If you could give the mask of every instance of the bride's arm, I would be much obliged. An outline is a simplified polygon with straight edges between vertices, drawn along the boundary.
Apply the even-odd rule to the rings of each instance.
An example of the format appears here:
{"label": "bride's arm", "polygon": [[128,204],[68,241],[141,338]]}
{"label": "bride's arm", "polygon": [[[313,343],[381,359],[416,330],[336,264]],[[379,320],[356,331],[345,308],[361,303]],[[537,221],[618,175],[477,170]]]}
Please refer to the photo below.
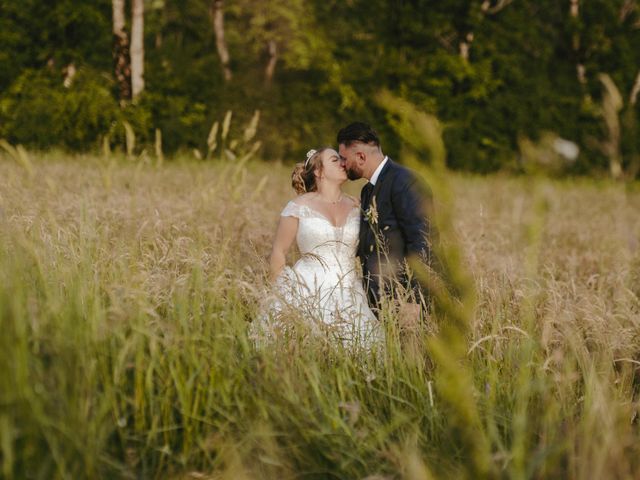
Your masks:
{"label": "bride's arm", "polygon": [[270,272],[271,282],[275,281],[284,268],[286,260],[286,254],[296,237],[298,226],[298,218],[291,216],[281,216],[279,222],[274,240],[271,254],[269,262],[270,264]]}

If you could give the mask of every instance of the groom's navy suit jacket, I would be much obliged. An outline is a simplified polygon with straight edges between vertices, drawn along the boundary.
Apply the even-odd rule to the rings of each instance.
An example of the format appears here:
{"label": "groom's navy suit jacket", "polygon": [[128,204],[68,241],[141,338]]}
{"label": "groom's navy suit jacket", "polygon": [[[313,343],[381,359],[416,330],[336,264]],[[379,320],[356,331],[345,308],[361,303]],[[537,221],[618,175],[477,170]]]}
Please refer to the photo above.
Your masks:
{"label": "groom's navy suit jacket", "polygon": [[431,225],[427,215],[431,209],[431,194],[424,182],[420,182],[414,173],[405,167],[394,162],[389,158],[380,173],[374,186],[368,182],[363,188],[361,194],[361,205],[362,211],[358,255],[362,264],[365,285],[371,306],[378,306],[382,289],[388,289],[389,281],[397,280],[407,288],[412,289],[416,295],[421,294],[426,297],[426,289],[414,280],[409,284],[404,266],[405,260],[416,255],[429,265],[431,258]]}

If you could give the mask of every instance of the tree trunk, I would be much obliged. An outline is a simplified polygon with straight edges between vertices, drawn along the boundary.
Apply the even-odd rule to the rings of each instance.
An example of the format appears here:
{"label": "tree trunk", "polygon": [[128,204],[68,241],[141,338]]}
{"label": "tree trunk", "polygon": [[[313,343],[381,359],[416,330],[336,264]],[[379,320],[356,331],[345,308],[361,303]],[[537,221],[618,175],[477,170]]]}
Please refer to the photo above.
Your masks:
{"label": "tree trunk", "polygon": [[[636,113],[635,111],[640,91],[640,70],[637,75],[629,97],[629,105],[625,114],[625,126],[632,137],[636,137],[640,132],[637,127]],[[630,154],[630,160],[628,170],[629,177],[633,179],[637,178],[640,171],[640,153],[635,149],[633,149]]]}
{"label": "tree trunk", "polygon": [[77,72],[77,70],[74,63],[72,62],[63,70],[64,76],[63,85],[65,88],[69,88],[72,86],[74,78]]}
{"label": "tree trunk", "polygon": [[[494,5],[491,0],[483,0],[481,7],[482,16],[495,15],[514,1],[512,0],[498,0]],[[469,59],[470,49],[474,39],[474,34],[473,31],[466,33],[463,40],[460,41],[458,45],[459,53],[460,56],[466,63]]]}
{"label": "tree trunk", "polygon": [[570,0],[571,7],[570,8],[570,13],[573,18],[577,18],[579,14],[579,0]]}
{"label": "tree trunk", "polygon": [[604,91],[602,103],[602,114],[607,128],[608,136],[601,144],[602,150],[609,159],[610,172],[613,178],[617,180],[621,179],[623,175],[622,162],[620,151],[621,128],[619,114],[623,107],[623,99],[617,87],[609,75],[600,73],[599,78],[604,87]]}
{"label": "tree trunk", "polygon": [[135,100],[141,93],[144,89],[144,0],[132,0],[132,17],[131,40],[131,72],[132,98]]}
{"label": "tree trunk", "polygon": [[493,14],[497,13],[504,8],[510,4],[514,0],[498,0],[494,6],[491,0],[484,0],[481,6],[481,10],[485,13],[493,15]]}
{"label": "tree trunk", "polygon": [[[586,84],[586,70],[584,64],[580,60],[580,38],[579,33],[575,32],[573,36],[572,41],[572,48],[576,57],[577,61],[576,66],[576,73],[579,83],[583,85]],[[580,12],[580,0],[570,0],[570,16],[577,22]]]}
{"label": "tree trunk", "polygon": [[620,23],[623,23],[629,15],[633,14],[638,7],[636,0],[625,0],[621,7],[619,15],[619,19]]}
{"label": "tree trunk", "polygon": [[464,40],[460,42],[459,47],[459,53],[461,57],[465,61],[469,61],[469,54],[470,48],[474,38],[474,34],[471,32],[466,35]]}
{"label": "tree trunk", "polygon": [[635,82],[630,95],[630,103],[631,107],[635,107],[636,104],[638,99],[638,95],[640,94],[640,71],[639,71],[636,77]]}
{"label": "tree trunk", "polygon": [[274,40],[270,40],[268,43],[269,60],[266,67],[265,72],[265,81],[267,86],[271,85],[272,80],[274,75],[276,65],[278,58],[278,53],[277,44]]}
{"label": "tree trunk", "polygon": [[210,14],[216,38],[216,47],[219,55],[223,70],[225,81],[230,81],[232,77],[232,73],[229,65],[230,63],[230,58],[225,39],[224,24],[224,0],[211,0],[210,7]]}
{"label": "tree trunk", "polygon": [[131,72],[129,60],[129,39],[125,29],[125,0],[112,0],[113,41],[113,49],[114,75],[118,86],[120,101],[122,103],[131,99],[131,81],[130,83]]}

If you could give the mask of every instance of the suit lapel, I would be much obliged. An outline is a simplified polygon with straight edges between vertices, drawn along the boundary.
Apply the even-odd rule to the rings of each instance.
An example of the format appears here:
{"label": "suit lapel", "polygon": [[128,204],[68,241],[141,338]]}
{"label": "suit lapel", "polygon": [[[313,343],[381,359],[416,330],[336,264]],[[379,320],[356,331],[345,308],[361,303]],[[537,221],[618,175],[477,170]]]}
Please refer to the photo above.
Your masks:
{"label": "suit lapel", "polygon": [[376,196],[380,189],[382,185],[384,178],[392,167],[393,161],[388,157],[387,162],[381,171],[379,175],[375,185],[369,201]]}
{"label": "suit lapel", "polygon": [[365,212],[368,210],[370,203],[373,186],[368,182],[363,188],[361,192],[361,208],[362,210],[360,223],[359,242],[359,248],[361,255],[366,253],[367,246],[368,244],[367,239],[369,231],[369,226],[366,220]]}
{"label": "suit lapel", "polygon": [[[376,182],[376,186],[373,186],[369,183],[363,187],[361,198],[362,208],[363,212],[367,212],[370,207],[373,200],[381,188],[384,178],[392,167],[393,162],[389,157],[387,162],[381,171]],[[371,245],[373,245],[373,241],[369,239],[373,237],[373,230],[363,214],[361,219],[360,238],[360,249],[363,254],[367,255],[369,254]]]}

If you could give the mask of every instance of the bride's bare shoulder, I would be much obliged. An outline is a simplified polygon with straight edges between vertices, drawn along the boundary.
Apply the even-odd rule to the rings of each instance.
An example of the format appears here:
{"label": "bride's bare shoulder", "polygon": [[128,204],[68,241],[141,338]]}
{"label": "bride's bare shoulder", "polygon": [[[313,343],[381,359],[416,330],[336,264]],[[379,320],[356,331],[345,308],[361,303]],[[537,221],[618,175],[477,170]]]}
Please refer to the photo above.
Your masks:
{"label": "bride's bare shoulder", "polygon": [[309,203],[314,196],[315,196],[315,192],[308,192],[299,195],[291,201],[300,205],[309,205]]}
{"label": "bride's bare shoulder", "polygon": [[346,199],[350,201],[352,203],[352,207],[359,207],[361,202],[359,201],[361,200],[353,196],[346,194],[345,195]]}

